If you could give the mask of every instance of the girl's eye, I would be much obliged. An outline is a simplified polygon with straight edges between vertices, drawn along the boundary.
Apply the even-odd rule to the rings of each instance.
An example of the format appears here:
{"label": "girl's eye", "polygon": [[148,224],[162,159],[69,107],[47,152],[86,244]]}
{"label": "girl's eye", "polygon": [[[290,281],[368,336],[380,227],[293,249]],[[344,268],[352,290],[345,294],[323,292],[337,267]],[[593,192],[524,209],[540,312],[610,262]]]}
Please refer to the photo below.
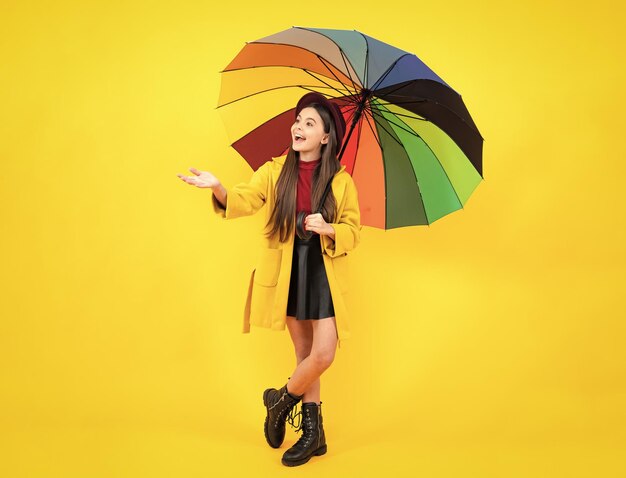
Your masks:
{"label": "girl's eye", "polygon": [[[305,123],[308,125],[306,126],[311,126],[312,128],[313,124],[310,122]],[[297,123],[301,120],[297,119],[296,118],[295,123]]]}

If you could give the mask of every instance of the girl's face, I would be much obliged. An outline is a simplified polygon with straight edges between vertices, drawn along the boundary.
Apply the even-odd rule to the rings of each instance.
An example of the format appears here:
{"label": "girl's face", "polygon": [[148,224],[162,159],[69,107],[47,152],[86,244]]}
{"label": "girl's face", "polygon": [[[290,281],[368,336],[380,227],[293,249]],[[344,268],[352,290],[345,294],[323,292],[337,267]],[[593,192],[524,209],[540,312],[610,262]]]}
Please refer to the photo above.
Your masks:
{"label": "girl's face", "polygon": [[316,109],[312,107],[305,107],[300,112],[291,128],[292,140],[292,146],[295,151],[304,152],[312,152],[321,150],[321,145],[327,143],[329,135],[324,132],[324,124],[322,119]]}

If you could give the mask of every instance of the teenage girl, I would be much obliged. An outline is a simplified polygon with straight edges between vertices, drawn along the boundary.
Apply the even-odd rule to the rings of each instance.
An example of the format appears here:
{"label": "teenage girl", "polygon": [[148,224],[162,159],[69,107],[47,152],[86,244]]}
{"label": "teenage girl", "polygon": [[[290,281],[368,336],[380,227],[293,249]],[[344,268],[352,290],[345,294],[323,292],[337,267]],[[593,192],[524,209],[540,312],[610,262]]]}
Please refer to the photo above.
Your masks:
{"label": "teenage girl", "polygon": [[[341,168],[338,158],[345,131],[345,122],[339,108],[319,93],[307,93],[299,100],[295,112],[296,116],[291,128],[291,144],[276,185],[276,199],[269,222],[272,226],[269,234],[278,234],[284,243],[290,234],[294,234],[294,242],[286,322],[295,349],[297,366],[286,384],[279,389],[269,388],[264,391],[263,399],[266,410],[264,431],[267,442],[273,448],[280,448],[285,436],[285,427],[287,420],[297,431],[304,430],[298,441],[283,454],[282,463],[288,466],[305,464],[312,456],[326,454],[327,448],[321,412],[320,387],[320,376],[333,363],[337,341],[337,333],[333,303],[322,255],[320,236],[327,235],[334,240],[335,231],[331,225],[335,216],[337,204],[332,191],[327,193],[324,205],[319,205],[327,185]],[[203,188],[212,188],[215,198],[226,208],[227,192],[216,177],[209,172],[190,168],[195,176],[177,175],[187,183]],[[295,232],[296,215],[301,212],[305,213],[304,230],[314,233],[308,240]],[[291,413],[302,400],[301,412],[295,415]],[[302,422],[295,427],[294,420],[299,414]]]}

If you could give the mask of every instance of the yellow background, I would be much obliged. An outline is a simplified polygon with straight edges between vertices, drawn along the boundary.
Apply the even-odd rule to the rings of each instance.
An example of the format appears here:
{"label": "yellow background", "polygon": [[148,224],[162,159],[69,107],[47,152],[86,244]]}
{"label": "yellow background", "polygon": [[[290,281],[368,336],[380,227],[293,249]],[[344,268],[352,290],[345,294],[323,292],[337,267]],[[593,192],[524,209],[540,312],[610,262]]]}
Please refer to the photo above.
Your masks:
{"label": "yellow background", "polygon": [[225,2],[4,2],[0,8],[0,199],[1,203],[0,474],[5,477],[276,476],[293,472],[280,464],[280,457],[298,436],[289,428],[282,449],[270,449],[263,438],[262,390],[283,385],[296,363],[289,334],[254,328],[249,336],[241,333],[241,318],[248,277],[256,259],[262,215],[225,222],[211,214],[208,191],[194,188],[175,177],[193,167],[214,172],[227,187],[250,178],[251,170],[229,145],[216,106],[221,71],[245,43],[294,26],[355,29],[415,54],[461,94],[484,138],[484,180],[463,209],[430,225],[386,231],[363,227],[362,242],[352,256],[352,338],[341,346],[330,369],[322,377],[322,398],[329,453],[298,468],[303,477],[325,472],[333,476],[520,477],[612,477],[625,475],[626,417],[624,290],[624,125],[623,14],[617,2],[531,2],[509,5],[498,2]]}

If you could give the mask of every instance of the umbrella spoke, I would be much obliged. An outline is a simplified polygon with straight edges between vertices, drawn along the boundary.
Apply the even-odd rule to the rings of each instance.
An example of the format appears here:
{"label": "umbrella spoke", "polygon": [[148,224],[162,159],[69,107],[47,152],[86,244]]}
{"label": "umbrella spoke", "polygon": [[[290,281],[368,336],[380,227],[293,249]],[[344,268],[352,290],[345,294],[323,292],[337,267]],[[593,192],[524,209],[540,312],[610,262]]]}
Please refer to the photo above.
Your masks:
{"label": "umbrella spoke", "polygon": [[[434,102],[440,107],[444,108],[464,123],[475,132],[479,134],[478,130],[473,126],[467,123],[467,122],[462,115],[458,113],[455,109],[441,102],[435,102],[434,100],[427,98],[410,95],[396,95],[394,96],[405,98],[411,98],[411,101],[393,101],[387,100],[387,104],[399,105],[408,104],[422,103],[429,102]],[[389,96],[390,92],[388,92],[381,95],[377,93],[376,96],[379,98],[384,98],[385,96]],[[402,85],[399,89],[404,87],[407,85]]]}
{"label": "umbrella spoke", "polygon": [[[383,119],[387,122],[417,137],[421,138],[418,133],[411,129],[407,125],[406,129],[403,125],[393,122],[395,121],[392,121],[381,113],[379,112],[377,107],[375,107],[376,111],[375,112],[373,107],[372,110],[371,110],[373,114],[378,116]],[[397,114],[392,112],[387,109],[384,110],[390,114],[395,116]],[[402,122],[402,123],[406,125],[406,123]]]}
{"label": "umbrella spoke", "polygon": [[[409,114],[394,112],[392,114],[397,115],[395,116],[400,116],[416,120],[428,122],[429,120],[418,115],[414,116]],[[388,103],[390,102],[385,103],[378,101],[377,102],[382,106],[392,105],[396,106],[398,104],[394,103]],[[390,111],[387,108],[386,111]]]}
{"label": "umbrella spoke", "polygon": [[418,97],[412,96],[407,96],[407,98],[411,98],[411,100],[409,101],[394,101],[386,100],[384,96],[380,96],[377,94],[376,96],[386,102],[383,104],[393,104],[398,105],[407,104],[424,103],[430,101],[432,101],[426,98],[415,99]]}
{"label": "umbrella spoke", "polygon": [[[404,147],[404,146],[401,141],[399,141],[396,137],[396,135],[391,132],[392,131],[387,130],[383,124],[383,122],[389,123],[389,121],[380,114],[378,113],[374,113],[380,116],[380,120],[376,121],[375,117],[374,120],[377,127],[379,127],[385,131],[388,135],[402,147]],[[382,146],[380,142],[379,141],[379,146],[380,144],[382,149]],[[373,112],[371,109],[369,110]],[[367,116],[366,114],[366,118],[367,120]]]}
{"label": "umbrella spoke", "polygon": [[[460,205],[462,202],[458,195],[457,191],[455,189],[446,169],[438,156],[429,144],[418,134],[414,132],[410,129],[408,130],[393,122],[390,122],[397,126],[410,133],[412,133],[423,141],[424,145],[430,152],[439,165],[441,169],[445,175],[451,189],[454,193]],[[392,115],[397,115],[397,114],[385,108],[385,111]],[[399,120],[409,128],[411,127],[399,118]]]}
{"label": "umbrella spoke", "polygon": [[370,117],[366,114],[364,114],[363,117],[365,117],[366,120],[374,138],[381,149],[382,151],[382,145],[379,139],[377,132],[371,124],[369,118]]}
{"label": "umbrella spoke", "polygon": [[[399,84],[397,88],[384,92],[374,91],[374,92],[378,97],[382,98],[385,96],[390,95],[394,93],[399,90],[403,89],[406,85],[407,84],[401,83],[403,84]],[[408,96],[411,98],[419,98],[416,96]],[[398,95],[401,96],[403,95]]]}
{"label": "umbrella spoke", "polygon": [[401,59],[408,55],[412,55],[409,53],[406,54],[401,56],[396,59],[389,67],[385,72],[375,83],[371,88],[371,90],[375,90],[378,86],[389,74],[393,69],[400,59]]}
{"label": "umbrella spoke", "polygon": [[[328,65],[335,66],[324,58],[316,51],[301,45],[283,43],[282,45],[293,47],[316,56],[334,78],[339,82],[343,84]],[[350,74],[350,69],[346,67],[346,72],[341,73],[346,73],[346,77],[348,77],[352,83],[354,89],[360,88],[360,85],[356,85]],[[276,43],[270,42],[255,41],[246,43],[253,43],[259,45],[279,45]],[[229,69],[228,71],[233,71],[241,69],[256,68],[261,66],[249,66],[251,67]],[[343,51],[336,43],[341,56],[343,56]],[[294,65],[271,65],[273,66],[281,66],[290,67]],[[222,73],[225,71],[223,70],[218,73]],[[265,66],[271,66],[269,65],[262,65]],[[345,66],[345,59],[344,64]]]}
{"label": "umbrella spoke", "polygon": [[[319,55],[317,55],[320,61],[333,76],[337,82],[343,85],[348,90],[350,90],[350,88],[340,80],[329,66],[329,64],[324,58]],[[352,91],[357,92],[360,88],[359,86],[355,84],[350,75],[349,70],[350,69],[347,69],[348,73],[348,77],[350,80],[352,84]]]}
{"label": "umbrella spoke", "polygon": [[306,89],[312,91],[318,91],[315,90],[323,87],[312,85],[300,85],[296,84],[294,85],[286,85],[260,90],[250,94],[243,96],[232,101],[227,102],[220,105],[216,107],[216,109],[233,104],[239,101],[247,99],[266,92],[278,90],[288,88],[301,88]]}
{"label": "umbrella spoke", "polygon": [[[335,91],[342,96],[344,96],[344,92],[343,94],[338,88],[334,87],[323,80],[317,77],[310,71],[306,69],[303,70],[303,71],[317,80],[321,83],[325,84],[326,85],[331,89]],[[338,82],[345,88],[346,94],[354,94],[350,91],[349,87],[337,79]]]}
{"label": "umbrella spoke", "polygon": [[361,88],[360,87],[356,85],[350,73],[350,69],[347,64],[345,55],[342,49],[340,47],[340,53],[347,73],[350,80],[353,84],[353,86],[355,90],[359,90]]}
{"label": "umbrella spoke", "polygon": [[354,121],[354,118],[356,113],[358,109],[358,105],[354,104],[356,105],[350,106],[347,109],[349,113],[346,122],[347,125],[352,123],[350,122]]}

